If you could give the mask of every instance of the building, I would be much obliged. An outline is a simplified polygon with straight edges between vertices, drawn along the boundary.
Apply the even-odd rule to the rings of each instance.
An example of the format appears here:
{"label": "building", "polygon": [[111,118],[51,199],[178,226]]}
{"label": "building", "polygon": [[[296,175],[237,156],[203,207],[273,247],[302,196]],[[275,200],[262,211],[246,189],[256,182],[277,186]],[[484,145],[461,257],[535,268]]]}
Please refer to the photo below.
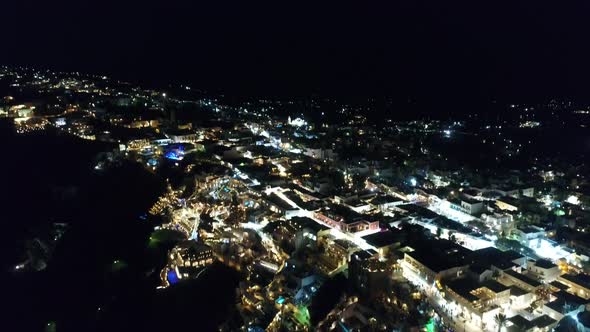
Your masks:
{"label": "building", "polygon": [[369,202],[374,208],[380,210],[378,211],[384,212],[388,211],[392,208],[405,203],[402,199],[394,197],[390,195],[380,195],[370,200]]}
{"label": "building", "polygon": [[570,274],[563,274],[557,278],[557,281],[567,286],[567,292],[574,294],[582,298],[586,299],[590,299],[590,276],[586,274],[576,274],[578,275]]}
{"label": "building", "polygon": [[214,259],[212,248],[207,245],[191,240],[187,240],[180,243],[170,251],[168,259],[168,264],[165,266],[160,275],[164,287],[174,284],[183,279],[188,279],[198,277],[205,267],[213,263]]}
{"label": "building", "polygon": [[321,178],[312,176],[303,180],[302,181],[302,186],[307,190],[314,193],[326,193],[330,191],[333,187],[331,180],[327,178]]}
{"label": "building", "polygon": [[526,197],[533,198],[534,198],[534,187],[526,187],[521,189],[521,195]]}
{"label": "building", "polygon": [[198,268],[207,266],[213,263],[214,258],[212,248],[205,244],[196,241],[188,240],[180,243],[174,248],[171,251],[169,256],[171,264],[181,267],[187,267]]}
{"label": "building", "polygon": [[294,235],[295,249],[298,250],[301,248],[308,246],[315,249],[319,238],[329,233],[329,228],[325,226],[320,224],[309,218],[305,217],[294,217],[286,221],[283,223],[290,226],[290,230],[289,234]]}
{"label": "building", "polygon": [[20,117],[29,117],[33,115],[34,114],[35,106],[28,104],[22,104],[18,105],[10,106],[9,109],[8,114],[13,116]]}
{"label": "building", "polygon": [[377,259],[377,253],[373,251],[358,251],[351,255],[348,267],[349,279],[354,290],[362,297],[369,299],[373,299],[387,290],[389,276],[387,270],[386,263]]}
{"label": "building", "polygon": [[513,284],[510,288],[510,301],[512,309],[521,309],[528,308],[536,298],[535,292],[527,291]]}
{"label": "building", "polygon": [[353,199],[355,200],[350,200],[344,203],[342,203],[343,205],[358,213],[365,213],[373,209],[372,205],[364,201],[357,199]]}
{"label": "building", "polygon": [[326,275],[333,275],[347,267],[353,253],[354,253],[360,250],[353,242],[343,239],[336,239],[331,236],[326,236],[321,241],[323,245],[324,251],[319,258],[319,267]]}
{"label": "building", "polygon": [[314,213],[314,217],[320,220],[329,226],[345,232],[355,233],[363,231],[372,231],[380,229],[378,220],[370,220],[369,217],[362,215],[344,206],[334,204]]}
{"label": "building", "polygon": [[558,266],[549,261],[544,259],[541,259],[536,261],[528,261],[527,268],[528,272],[533,275],[544,283],[550,283],[556,280],[560,276],[561,272]]}
{"label": "building", "polygon": [[472,273],[479,273],[475,276],[482,281],[490,278],[490,272],[486,271],[499,272],[516,268],[520,268],[526,265],[526,257],[514,251],[502,251],[494,247],[487,247],[473,251],[469,258],[470,270]]}
{"label": "building", "polygon": [[554,319],[547,315],[542,315],[532,320],[529,320],[520,315],[515,315],[507,320],[505,324],[506,330],[508,332],[543,332],[552,331],[555,326],[557,325],[558,321]]}
{"label": "building", "polygon": [[561,290],[559,292],[552,294],[553,300],[544,304],[543,307],[543,313],[554,319],[558,321],[562,319],[566,315],[574,316],[583,311],[585,311],[590,301],[588,300]]}
{"label": "building", "polygon": [[509,269],[502,272],[501,278],[506,280],[506,283],[516,286],[528,292],[535,292],[539,289],[543,288],[543,285],[538,281],[524,274],[518,272],[512,269]]}
{"label": "building", "polygon": [[131,150],[140,150],[150,146],[150,143],[148,139],[133,139],[135,140],[130,140],[127,145],[128,149]]}
{"label": "building", "polygon": [[478,200],[472,199],[462,195],[461,199],[453,199],[449,201],[451,208],[462,212],[467,214],[474,215],[478,214],[483,211],[484,207],[483,202]]}
{"label": "building", "polygon": [[399,248],[404,241],[405,237],[403,233],[390,230],[378,232],[364,236],[363,238],[367,244],[374,248],[381,258],[387,257],[392,250]]}
{"label": "building", "polygon": [[285,201],[281,198],[275,193],[271,193],[271,194],[267,196],[265,202],[270,210],[275,213],[281,214],[286,218],[291,218],[300,214],[300,210],[296,207]]}
{"label": "building", "polygon": [[252,210],[248,212],[247,217],[248,222],[257,223],[257,224],[262,222],[268,215],[267,211],[263,210],[264,209],[261,209],[257,210]]}
{"label": "building", "polygon": [[308,269],[302,262],[294,259],[288,259],[282,268],[279,273],[285,277],[284,287],[295,297],[299,294],[306,293],[308,288],[311,292],[311,287],[318,288],[321,283],[321,278],[313,272]]}
{"label": "building", "polygon": [[518,200],[509,196],[505,196],[496,200],[495,205],[501,210],[512,211],[510,212],[518,211],[519,207]]}
{"label": "building", "polygon": [[510,291],[507,287],[492,280],[488,281],[484,284],[478,284],[468,279],[457,279],[444,283],[443,288],[448,305],[454,316],[460,315],[473,324],[482,328],[483,331],[484,324],[494,324],[494,318],[500,311],[500,305],[504,304],[509,302]]}
{"label": "building", "polygon": [[516,228],[511,231],[511,236],[513,239],[518,241],[525,246],[530,247],[533,240],[545,238],[546,234],[544,229],[534,226],[525,226],[523,227]]}
{"label": "building", "polygon": [[485,214],[485,213],[481,215],[481,219],[490,226],[494,228],[504,228],[504,226],[511,225],[513,221],[513,216],[509,214],[505,213],[499,213]]}
{"label": "building", "polygon": [[336,160],[338,156],[332,149],[328,149],[318,148],[309,147],[304,149],[303,154],[310,157],[315,159],[328,160]]}
{"label": "building", "polygon": [[432,240],[427,242],[419,248],[405,253],[402,264],[404,276],[415,284],[426,286],[432,285],[435,281],[439,281],[443,279],[453,279],[461,277],[466,273],[469,266],[468,264],[467,257],[471,251],[455,244],[450,241],[442,240],[436,241]]}

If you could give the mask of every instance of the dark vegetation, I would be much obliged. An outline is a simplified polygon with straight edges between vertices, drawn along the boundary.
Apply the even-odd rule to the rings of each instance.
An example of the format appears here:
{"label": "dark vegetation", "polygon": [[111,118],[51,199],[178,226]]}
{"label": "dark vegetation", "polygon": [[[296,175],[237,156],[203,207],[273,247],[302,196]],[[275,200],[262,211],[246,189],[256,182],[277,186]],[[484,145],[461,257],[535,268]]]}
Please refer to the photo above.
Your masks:
{"label": "dark vegetation", "polygon": [[[0,162],[3,185],[0,215],[7,250],[3,250],[2,269],[7,275],[3,283],[6,289],[4,311],[6,330],[23,331],[127,331],[131,330],[160,331],[191,328],[201,331],[215,330],[231,312],[239,276],[232,270],[220,264],[214,264],[199,279],[180,284],[165,290],[155,290],[159,282],[159,272],[166,261],[166,252],[183,237],[172,231],[153,231],[154,226],[162,222],[162,218],[146,216],[148,209],[165,190],[165,181],[134,162],[116,162],[104,171],[96,172],[93,168],[96,154],[113,150],[111,146],[52,133],[16,136],[9,123],[0,122],[0,137],[4,142],[5,155],[10,157]],[[13,267],[26,259],[26,242],[32,237],[41,237],[56,222],[69,224],[43,271],[15,272]]]}

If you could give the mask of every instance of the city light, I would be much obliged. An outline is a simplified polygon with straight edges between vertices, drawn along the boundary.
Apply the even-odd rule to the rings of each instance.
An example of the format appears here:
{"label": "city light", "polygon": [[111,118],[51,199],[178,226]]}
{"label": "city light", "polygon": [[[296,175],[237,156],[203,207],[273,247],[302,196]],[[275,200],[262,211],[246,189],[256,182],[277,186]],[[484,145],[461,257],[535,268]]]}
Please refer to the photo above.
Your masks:
{"label": "city light", "polygon": [[569,204],[577,205],[581,204],[580,203],[578,196],[572,195],[570,195],[566,200]]}
{"label": "city light", "polygon": [[[176,302],[175,313],[154,313],[170,327],[185,319],[177,314],[205,312],[189,319],[205,330],[284,331],[379,330],[467,331],[552,330],[568,315],[575,319],[590,297],[588,269],[590,253],[587,246],[588,174],[582,151],[589,107],[584,101],[556,100],[521,104],[483,101],[472,105],[472,98],[454,98],[458,112],[427,115],[428,108],[447,109],[443,98],[394,101],[382,96],[373,97],[335,98],[313,93],[302,97],[251,95],[238,96],[206,85],[211,75],[202,76],[202,83],[149,82],[171,93],[93,74],[65,73],[0,66],[0,81],[5,84],[0,106],[6,149],[6,211],[21,232],[8,232],[15,237],[11,270],[18,285],[46,278],[70,280],[58,262],[83,263],[89,280],[101,280],[101,296],[84,297],[72,321],[110,326],[123,316],[111,302],[130,290],[141,299]],[[69,315],[58,308],[42,315],[42,322]],[[36,301],[31,294],[14,289],[24,304]],[[73,286],[61,281],[60,288],[67,301]],[[40,303],[55,303],[42,291]],[[257,88],[261,78],[246,76]]]}

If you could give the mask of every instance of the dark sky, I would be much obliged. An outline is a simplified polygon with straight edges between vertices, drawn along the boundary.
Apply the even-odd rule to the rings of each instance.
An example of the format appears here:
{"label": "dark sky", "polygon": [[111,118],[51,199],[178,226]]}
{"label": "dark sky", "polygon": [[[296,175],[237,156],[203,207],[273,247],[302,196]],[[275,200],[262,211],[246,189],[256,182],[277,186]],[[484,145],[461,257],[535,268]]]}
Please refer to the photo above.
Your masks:
{"label": "dark sky", "polygon": [[431,0],[331,2],[323,1],[185,1],[59,1],[8,0],[9,4],[3,2],[0,19],[3,37],[0,62],[108,74],[127,79],[138,79],[149,83],[184,82],[203,89],[239,94],[273,94],[304,95],[314,93],[349,96],[390,96],[403,98],[456,100],[527,99],[571,96],[581,98],[587,95],[590,70],[590,7],[587,1],[453,1]]}

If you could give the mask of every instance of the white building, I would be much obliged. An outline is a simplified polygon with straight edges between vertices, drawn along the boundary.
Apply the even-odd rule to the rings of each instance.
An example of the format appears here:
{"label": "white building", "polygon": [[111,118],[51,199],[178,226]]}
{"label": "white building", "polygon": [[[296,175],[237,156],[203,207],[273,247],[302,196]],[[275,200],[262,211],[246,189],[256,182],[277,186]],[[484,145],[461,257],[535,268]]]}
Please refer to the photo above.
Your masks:
{"label": "white building", "polygon": [[561,271],[558,266],[545,259],[541,259],[536,261],[528,261],[527,268],[528,271],[540,280],[545,283],[549,283],[557,279],[561,273]]}

